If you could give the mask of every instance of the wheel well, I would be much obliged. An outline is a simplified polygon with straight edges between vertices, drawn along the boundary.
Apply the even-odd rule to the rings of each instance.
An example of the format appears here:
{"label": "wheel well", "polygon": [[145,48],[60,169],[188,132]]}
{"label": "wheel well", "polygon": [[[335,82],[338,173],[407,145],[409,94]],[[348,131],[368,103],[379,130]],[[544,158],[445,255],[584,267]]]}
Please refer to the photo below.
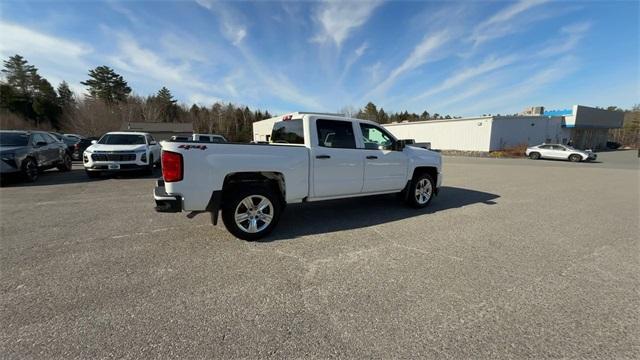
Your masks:
{"label": "wheel well", "polygon": [[234,188],[245,185],[254,184],[264,184],[271,187],[280,197],[284,204],[286,191],[284,177],[281,173],[273,172],[239,172],[230,174],[225,177],[222,190],[223,194],[222,200],[224,201],[226,195],[232,193]]}
{"label": "wheel well", "polygon": [[29,159],[33,160],[36,164],[37,167],[38,165],[37,160],[35,156],[31,154],[30,154],[26,156],[25,157],[21,163],[20,165],[21,169],[26,163]]}
{"label": "wheel well", "polygon": [[414,179],[418,176],[425,173],[429,174],[432,178],[435,184],[436,183],[437,185],[438,177],[438,173],[437,168],[433,167],[416,167],[414,170],[413,174],[412,179]]}

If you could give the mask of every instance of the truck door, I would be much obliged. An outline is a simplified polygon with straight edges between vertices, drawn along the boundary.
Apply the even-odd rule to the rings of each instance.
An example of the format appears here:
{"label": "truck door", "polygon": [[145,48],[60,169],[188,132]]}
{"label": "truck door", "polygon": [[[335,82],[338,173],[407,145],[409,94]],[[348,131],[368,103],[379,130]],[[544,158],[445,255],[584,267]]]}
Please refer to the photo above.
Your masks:
{"label": "truck door", "polygon": [[381,128],[372,124],[360,123],[361,134],[364,147],[361,152],[365,162],[364,169],[364,181],[363,192],[376,192],[398,190],[402,190],[406,186],[408,160],[406,154],[401,151],[393,150],[395,141],[393,137]]}
{"label": "truck door", "polygon": [[356,194],[361,193],[363,185],[364,161],[361,149],[356,148],[354,123],[350,121],[330,120],[316,119],[317,146],[311,146],[311,158],[313,165],[313,189],[315,197],[327,197]]}

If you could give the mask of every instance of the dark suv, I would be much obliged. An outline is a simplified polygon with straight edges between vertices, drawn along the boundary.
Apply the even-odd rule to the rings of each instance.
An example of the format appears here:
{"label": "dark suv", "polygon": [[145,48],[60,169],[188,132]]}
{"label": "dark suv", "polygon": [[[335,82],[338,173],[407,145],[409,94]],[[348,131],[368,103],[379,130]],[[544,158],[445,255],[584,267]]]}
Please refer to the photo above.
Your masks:
{"label": "dark suv", "polygon": [[58,140],[49,133],[41,131],[6,131],[0,131],[0,174],[20,173],[28,181],[33,182],[39,177],[39,171],[51,168],[56,167],[61,171],[70,171],[72,166],[71,158],[66,151],[66,145]]}

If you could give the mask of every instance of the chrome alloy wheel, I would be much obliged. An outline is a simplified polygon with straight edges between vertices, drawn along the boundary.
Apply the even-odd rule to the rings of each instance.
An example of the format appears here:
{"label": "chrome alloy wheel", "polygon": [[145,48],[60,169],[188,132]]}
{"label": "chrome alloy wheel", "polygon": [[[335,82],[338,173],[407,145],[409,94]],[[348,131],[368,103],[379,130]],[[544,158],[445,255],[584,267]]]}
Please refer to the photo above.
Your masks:
{"label": "chrome alloy wheel", "polygon": [[417,184],[415,190],[415,197],[418,204],[422,205],[427,203],[431,197],[433,192],[432,186],[431,182],[427,179],[423,178]]}
{"label": "chrome alloy wheel", "polygon": [[261,195],[251,195],[244,198],[237,206],[234,214],[236,225],[242,230],[248,233],[256,233],[261,231],[268,227],[273,218],[274,208],[270,200]]}

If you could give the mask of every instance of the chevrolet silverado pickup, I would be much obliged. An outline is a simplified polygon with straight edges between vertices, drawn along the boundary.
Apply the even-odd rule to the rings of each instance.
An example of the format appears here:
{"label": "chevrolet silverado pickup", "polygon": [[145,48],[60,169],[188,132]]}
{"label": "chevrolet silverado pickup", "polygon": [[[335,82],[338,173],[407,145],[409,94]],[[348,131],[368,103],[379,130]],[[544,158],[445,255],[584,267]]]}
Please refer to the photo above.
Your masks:
{"label": "chevrolet silverado pickup", "polygon": [[276,225],[286,204],[381,194],[398,193],[410,206],[421,208],[428,205],[442,183],[442,161],[439,153],[417,147],[407,146],[408,140],[398,140],[375,122],[319,113],[295,113],[275,118],[269,144],[257,144],[178,142],[163,142],[161,155],[163,179],[158,181],[154,191],[157,212],[190,212],[189,217],[201,212],[210,212],[213,224],[217,223],[219,209],[226,228],[236,237],[246,240],[256,240],[269,234]]}

